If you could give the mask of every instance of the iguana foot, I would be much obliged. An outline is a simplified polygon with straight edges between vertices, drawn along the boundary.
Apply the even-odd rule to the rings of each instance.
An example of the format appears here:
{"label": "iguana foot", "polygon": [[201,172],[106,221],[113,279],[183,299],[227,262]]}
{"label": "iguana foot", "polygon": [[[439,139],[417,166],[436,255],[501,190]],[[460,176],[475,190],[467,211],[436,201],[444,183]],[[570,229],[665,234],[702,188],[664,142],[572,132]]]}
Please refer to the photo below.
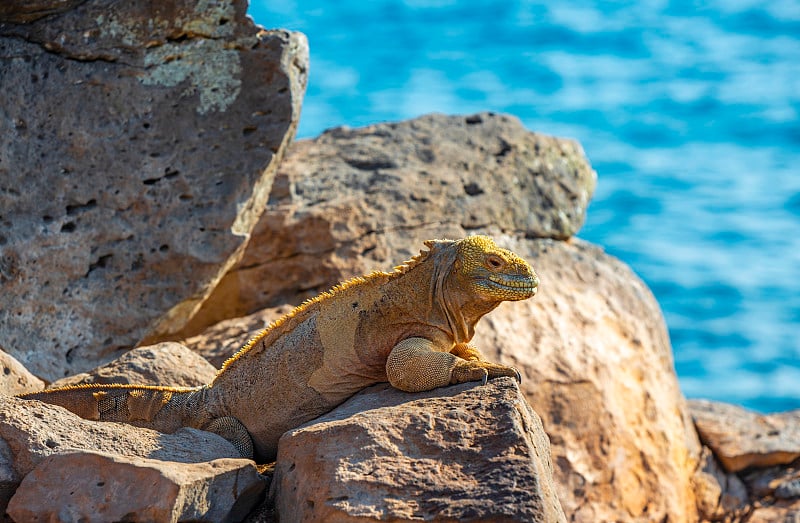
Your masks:
{"label": "iguana foot", "polygon": [[512,377],[516,379],[519,384],[521,381],[521,376],[518,370],[512,367],[492,363],[478,360],[462,360],[457,362],[451,373],[450,383],[453,384],[476,381],[480,381],[485,385],[488,379],[505,376]]}

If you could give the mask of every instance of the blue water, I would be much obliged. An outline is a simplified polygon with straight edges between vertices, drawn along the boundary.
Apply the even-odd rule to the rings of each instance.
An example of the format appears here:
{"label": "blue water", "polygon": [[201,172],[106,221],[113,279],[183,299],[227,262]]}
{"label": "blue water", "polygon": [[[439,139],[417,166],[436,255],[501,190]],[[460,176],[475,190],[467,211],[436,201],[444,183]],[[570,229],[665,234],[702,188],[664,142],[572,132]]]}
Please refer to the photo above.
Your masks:
{"label": "blue water", "polygon": [[308,36],[311,50],[310,78],[298,136],[314,137],[328,127],[412,118],[431,111],[458,114],[489,110],[514,114],[531,130],[580,140],[600,178],[581,237],[601,245],[633,267],[651,287],[664,311],[674,347],[676,366],[685,395],[735,402],[764,412],[800,408],[800,19],[800,2],[791,0],[690,2],[649,0],[638,2],[447,1],[443,0],[318,1],[252,0],[250,13],[259,25],[300,30]]}

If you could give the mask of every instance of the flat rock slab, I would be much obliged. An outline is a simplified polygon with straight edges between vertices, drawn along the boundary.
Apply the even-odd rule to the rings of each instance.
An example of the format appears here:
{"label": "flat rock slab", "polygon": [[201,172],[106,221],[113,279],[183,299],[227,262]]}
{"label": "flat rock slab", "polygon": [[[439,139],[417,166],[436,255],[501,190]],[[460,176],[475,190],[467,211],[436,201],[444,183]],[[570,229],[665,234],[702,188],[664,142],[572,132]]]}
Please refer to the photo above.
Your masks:
{"label": "flat rock slab", "polygon": [[530,132],[514,116],[483,113],[466,116],[428,115],[404,122],[379,124],[357,129],[335,128],[312,140],[298,141],[291,146],[276,178],[267,211],[262,217],[241,262],[222,281],[183,334],[186,338],[221,320],[246,315],[264,307],[275,306],[298,298],[299,289],[309,298],[342,279],[390,266],[413,256],[424,239],[464,237],[464,231],[493,227],[493,233],[514,233],[531,238],[569,238],[581,227],[597,179],[578,142]]}
{"label": "flat rock slab", "polygon": [[756,413],[735,405],[705,400],[689,400],[689,406],[701,439],[714,453],[727,471],[736,472],[752,467],[769,467],[774,465],[789,464],[800,457],[800,410],[764,415]]}
{"label": "flat rock slab", "polygon": [[196,463],[222,458],[239,458],[240,454],[228,441],[215,434],[190,428],[183,428],[170,435],[119,423],[89,421],[80,418],[63,408],[32,400],[23,400],[11,397],[1,397],[0,402],[0,436],[7,444],[13,460],[14,468],[21,479],[48,456],[73,450],[97,451],[114,454],[186,463]]}
{"label": "flat rock slab", "polygon": [[200,386],[210,383],[216,375],[217,369],[199,354],[176,342],[164,342],[155,345],[137,348],[130,351],[113,361],[89,371],[55,381],[49,387],[53,388],[81,384],[109,384],[113,383],[186,387]]}
{"label": "flat rock slab", "polygon": [[110,0],[90,0],[78,3],[52,0],[26,8],[25,2],[14,2],[0,10],[0,137],[0,282],[5,300],[0,311],[0,348],[14,355],[35,374],[50,381],[91,368],[146,340],[155,342],[180,329],[228,268],[238,260],[250,232],[266,204],[277,164],[294,134],[305,86],[308,55],[306,37],[297,33],[260,30],[246,15],[247,1],[216,2],[135,0],[121,3]]}
{"label": "flat rock slab", "polygon": [[549,444],[538,417],[525,401],[513,379],[504,378],[491,381],[487,386],[467,384],[416,394],[403,393],[386,385],[377,385],[364,390],[330,413],[286,434],[281,438],[272,489],[280,521],[394,521],[399,520],[450,521],[567,521],[554,491]]}
{"label": "flat rock slab", "polygon": [[167,522],[190,521],[215,523],[242,520],[254,506],[262,500],[266,482],[258,475],[254,462],[243,459],[222,459],[201,463],[180,463],[91,452],[72,452],[48,456],[24,479],[9,503],[7,512],[16,521],[79,521],[87,523],[117,521],[140,521]]}

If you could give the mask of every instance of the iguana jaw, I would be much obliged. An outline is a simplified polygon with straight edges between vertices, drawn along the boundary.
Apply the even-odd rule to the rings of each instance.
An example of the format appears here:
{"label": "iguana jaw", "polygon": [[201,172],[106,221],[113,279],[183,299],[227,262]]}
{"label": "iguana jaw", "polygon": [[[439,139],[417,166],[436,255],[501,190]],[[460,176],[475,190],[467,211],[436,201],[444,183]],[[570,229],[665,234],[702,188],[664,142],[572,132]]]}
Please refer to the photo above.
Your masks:
{"label": "iguana jaw", "polygon": [[494,274],[490,273],[486,277],[481,279],[477,284],[487,293],[498,299],[505,301],[517,301],[527,299],[532,297],[537,293],[539,282],[538,277],[534,274]]}

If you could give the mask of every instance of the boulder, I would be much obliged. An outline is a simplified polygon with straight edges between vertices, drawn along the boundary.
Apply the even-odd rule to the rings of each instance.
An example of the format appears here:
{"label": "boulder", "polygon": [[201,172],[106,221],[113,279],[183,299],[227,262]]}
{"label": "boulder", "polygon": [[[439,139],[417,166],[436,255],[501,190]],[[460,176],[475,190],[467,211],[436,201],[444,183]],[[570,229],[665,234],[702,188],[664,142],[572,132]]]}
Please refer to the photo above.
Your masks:
{"label": "boulder", "polygon": [[171,435],[119,423],[90,421],[80,418],[63,408],[36,401],[9,397],[0,399],[0,437],[7,443],[13,457],[13,466],[21,479],[48,456],[75,450],[97,451],[106,453],[185,463],[197,463],[222,458],[239,458],[240,454],[228,441],[215,434],[190,428],[182,428]]}
{"label": "boulder", "polygon": [[469,521],[530,521],[557,522],[566,520],[555,493],[548,440],[537,415],[526,402],[512,378],[500,378],[486,385],[466,384],[415,394],[398,391],[387,384],[373,386],[357,394],[335,410],[297,429],[288,432],[281,438],[271,491],[280,521],[390,521],[421,520],[434,522]]}
{"label": "boulder", "polygon": [[167,522],[190,521],[215,523],[225,521],[241,521],[255,505],[262,501],[265,484],[252,461],[243,459],[221,459],[200,463],[181,463],[86,451],[49,455],[26,476],[8,505],[8,514],[16,521],[80,521],[85,523],[116,521],[150,521]]}
{"label": "boulder", "polygon": [[180,342],[193,351],[199,354],[219,370],[225,361],[237,352],[253,337],[283,315],[291,311],[293,307],[286,305],[263,309],[242,318],[234,318],[222,321],[210,327],[197,335]]}
{"label": "boulder", "polygon": [[0,395],[15,395],[39,391],[45,388],[45,384],[43,381],[32,374],[14,357],[0,350],[0,390]]}
{"label": "boulder", "polygon": [[51,384],[51,388],[82,384],[108,384],[112,383],[190,387],[205,385],[211,382],[216,375],[217,369],[199,354],[178,343],[172,342],[164,342],[155,345],[134,349],[109,363],[89,371],[55,381]]}
{"label": "boulder", "polygon": [[800,458],[800,410],[764,415],[759,414],[734,405],[706,400],[691,400],[689,404],[691,413],[701,439],[713,452],[728,472],[738,472],[750,467],[769,467],[775,465],[788,464]]}
{"label": "boulder", "polygon": [[[226,440],[215,434],[190,428],[183,428],[172,434],[164,434],[151,430],[118,423],[87,421],[60,407],[30,400],[24,400],[12,397],[0,397],[0,509],[6,505],[24,477],[50,456],[78,451],[98,452],[115,455],[182,463],[200,463],[225,458],[240,458],[239,452]],[[30,519],[24,518],[18,521],[26,521]]]}
{"label": "boulder", "polygon": [[517,234],[530,238],[568,238],[580,228],[597,179],[578,142],[550,137],[528,131],[513,116],[484,113],[468,116],[429,115],[398,123],[379,124],[358,129],[336,128],[315,139],[293,143],[280,167],[266,212],[261,218],[241,262],[222,279],[212,295],[181,335],[189,338],[215,322],[248,314],[263,308],[301,301],[328,289],[332,283],[376,269],[385,269],[414,255],[424,239],[464,236],[464,230]]}
{"label": "boulder", "polygon": [[309,64],[305,36],[285,31],[263,31],[246,15],[247,1],[205,2],[186,0],[115,2],[111,0],[13,2],[0,8],[0,93],[0,246],[0,278],[5,302],[0,311],[0,348],[14,355],[34,373],[50,381],[111,361],[123,349],[158,341],[181,329],[225,272],[239,260],[252,228],[265,207],[276,167],[296,128]]}

